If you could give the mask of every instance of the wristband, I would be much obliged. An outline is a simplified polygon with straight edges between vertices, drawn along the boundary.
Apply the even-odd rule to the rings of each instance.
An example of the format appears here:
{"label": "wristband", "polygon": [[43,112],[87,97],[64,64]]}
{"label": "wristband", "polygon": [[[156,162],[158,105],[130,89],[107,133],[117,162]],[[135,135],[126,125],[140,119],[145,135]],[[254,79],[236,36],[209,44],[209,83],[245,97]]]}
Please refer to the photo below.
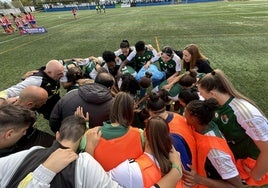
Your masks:
{"label": "wristband", "polygon": [[157,183],[153,185],[155,186],[153,187],[157,188],[161,188],[160,187]]}
{"label": "wristband", "polygon": [[172,163],[172,168],[176,168],[178,170],[179,174],[182,174],[182,170],[181,166],[178,165],[174,163]]}
{"label": "wristband", "polygon": [[90,122],[86,121],[86,128],[88,131],[89,127],[89,123]]}

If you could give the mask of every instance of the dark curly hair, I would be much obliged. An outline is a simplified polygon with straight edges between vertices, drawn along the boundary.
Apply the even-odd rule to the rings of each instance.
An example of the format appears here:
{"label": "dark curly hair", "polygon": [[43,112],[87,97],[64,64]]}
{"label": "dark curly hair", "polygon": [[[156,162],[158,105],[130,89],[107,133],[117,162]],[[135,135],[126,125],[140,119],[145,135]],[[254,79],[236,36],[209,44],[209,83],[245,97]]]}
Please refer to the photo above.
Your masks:
{"label": "dark curly hair", "polygon": [[129,73],[125,73],[127,74],[122,75],[122,83],[120,89],[120,91],[127,92],[129,92],[131,94],[136,95],[138,90],[140,89],[140,87],[138,81]]}
{"label": "dark curly hair", "polygon": [[199,100],[195,100],[191,101],[187,106],[187,110],[191,113],[190,114],[198,118],[199,123],[202,125],[207,125],[212,119],[214,115],[214,111],[219,107],[217,100],[213,98],[210,98],[210,99],[203,101]]}

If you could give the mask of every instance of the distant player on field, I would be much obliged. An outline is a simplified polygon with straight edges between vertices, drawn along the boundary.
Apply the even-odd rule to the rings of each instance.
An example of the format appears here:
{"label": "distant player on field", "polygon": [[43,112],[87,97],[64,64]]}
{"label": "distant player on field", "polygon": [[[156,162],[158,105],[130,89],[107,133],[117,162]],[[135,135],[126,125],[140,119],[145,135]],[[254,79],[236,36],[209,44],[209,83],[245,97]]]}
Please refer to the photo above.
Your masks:
{"label": "distant player on field", "polygon": [[72,13],[74,17],[75,21],[77,18],[77,12],[76,8],[72,8]]}
{"label": "distant player on field", "polygon": [[100,5],[98,1],[96,4],[95,10],[96,8],[97,13],[99,13],[100,12],[101,14],[101,10]]}

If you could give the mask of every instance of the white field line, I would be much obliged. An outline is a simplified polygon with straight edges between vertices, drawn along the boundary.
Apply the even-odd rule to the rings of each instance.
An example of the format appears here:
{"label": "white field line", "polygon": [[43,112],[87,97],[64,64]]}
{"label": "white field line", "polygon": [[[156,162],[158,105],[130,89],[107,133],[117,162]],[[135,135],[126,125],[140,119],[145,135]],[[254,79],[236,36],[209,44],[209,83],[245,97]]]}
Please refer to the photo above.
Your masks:
{"label": "white field line", "polygon": [[[68,23],[77,21],[78,20],[74,20],[67,22],[57,25],[56,25],[45,29],[51,29],[59,27],[63,25],[68,24]],[[3,41],[0,42],[0,44],[3,44],[14,40],[22,38],[20,37],[22,36],[17,36],[17,37]],[[91,16],[87,16],[87,17],[80,18],[79,20],[85,19]]]}

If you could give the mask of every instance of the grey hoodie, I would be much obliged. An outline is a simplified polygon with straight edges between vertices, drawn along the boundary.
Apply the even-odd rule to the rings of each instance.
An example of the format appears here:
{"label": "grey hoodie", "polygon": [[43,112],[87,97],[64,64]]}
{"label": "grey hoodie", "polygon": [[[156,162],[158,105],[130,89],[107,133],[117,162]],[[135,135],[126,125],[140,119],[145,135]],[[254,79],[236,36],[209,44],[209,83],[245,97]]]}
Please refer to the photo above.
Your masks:
{"label": "grey hoodie", "polygon": [[52,131],[55,132],[59,130],[62,120],[69,115],[73,115],[77,107],[79,106],[83,107],[84,115],[87,111],[89,114],[89,126],[92,127],[98,126],[102,126],[103,121],[109,120],[109,115],[113,100],[112,94],[108,88],[100,84],[96,83],[91,83],[86,85],[80,86],[78,89],[72,90],[64,95],[58,102],[55,106],[51,114],[50,119],[50,126]]}

